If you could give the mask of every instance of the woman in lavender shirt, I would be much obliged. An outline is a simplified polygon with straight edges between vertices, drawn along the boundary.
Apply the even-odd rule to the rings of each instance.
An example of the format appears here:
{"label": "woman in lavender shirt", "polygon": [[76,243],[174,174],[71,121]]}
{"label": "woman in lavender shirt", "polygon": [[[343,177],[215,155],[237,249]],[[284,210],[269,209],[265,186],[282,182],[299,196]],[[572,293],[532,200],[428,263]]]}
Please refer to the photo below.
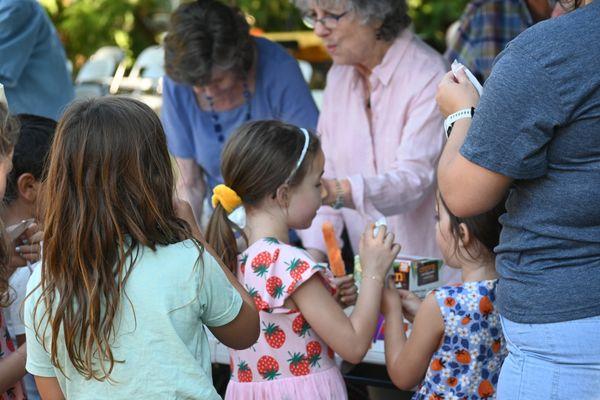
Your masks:
{"label": "woman in lavender shirt", "polygon": [[180,172],[177,184],[180,195],[189,202],[199,223],[202,218],[202,205],[207,192],[222,181],[220,174],[220,156],[224,143],[232,132],[240,125],[251,120],[275,119],[312,129],[316,126],[318,111],[296,60],[279,45],[262,38],[252,37],[249,33],[249,27],[242,12],[215,0],[199,0],[183,4],[172,14],[170,27],[165,40],[165,66],[167,75],[164,80],[162,118],[170,152],[176,159]]}

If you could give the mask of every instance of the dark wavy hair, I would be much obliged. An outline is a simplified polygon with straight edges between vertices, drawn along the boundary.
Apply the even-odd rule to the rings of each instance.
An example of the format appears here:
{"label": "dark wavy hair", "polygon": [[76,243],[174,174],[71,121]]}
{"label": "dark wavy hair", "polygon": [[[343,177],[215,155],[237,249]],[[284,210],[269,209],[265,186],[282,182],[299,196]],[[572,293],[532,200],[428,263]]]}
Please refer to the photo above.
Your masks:
{"label": "dark wavy hair", "polygon": [[213,68],[217,67],[244,76],[249,72],[254,62],[254,46],[249,31],[249,27],[244,15],[238,8],[230,7],[216,0],[198,0],[193,2],[182,4],[174,12],[171,17],[170,26],[165,39],[165,67],[167,75],[172,79],[180,83],[191,85],[205,85],[211,81]]}
{"label": "dark wavy hair", "polygon": [[30,173],[37,181],[42,181],[44,168],[57,124],[54,120],[39,116],[23,114],[17,116],[20,123],[20,132],[19,139],[14,148],[13,161],[13,168],[7,179],[6,191],[4,197],[5,204],[9,204],[18,198],[18,189],[17,185],[19,177],[23,174]]}
{"label": "dark wavy hair", "polygon": [[[134,99],[113,96],[74,102],[70,105],[59,122],[49,157],[47,176],[42,187],[42,202],[47,205],[44,217],[44,246],[41,269],[41,294],[34,307],[34,329],[38,338],[50,354],[52,364],[62,371],[65,362],[70,361],[77,372],[87,379],[108,380],[116,362],[111,346],[117,332],[118,314],[126,298],[125,289],[127,281],[143,248],[154,250],[159,246],[172,244],[188,239],[193,241],[202,254],[200,244],[194,240],[189,225],[177,216],[173,203],[174,175],[163,129],[158,116],[146,105]],[[59,352],[59,337],[64,340],[65,354]],[[50,330],[50,340],[46,341],[46,329]]]}
{"label": "dark wavy hair", "polygon": [[[310,140],[306,155],[298,170],[294,172],[305,142],[305,137],[298,127],[273,120],[248,123],[239,128],[228,140],[223,150],[221,161],[221,171],[225,185],[234,190],[245,205],[255,206],[269,196],[274,196],[278,188],[286,182],[292,187],[300,184],[310,167],[320,147],[320,142],[317,136],[310,133]],[[237,248],[233,228],[244,234],[228,220],[226,211],[219,203],[211,216],[207,232],[207,240],[228,268],[235,272],[237,261]]]}
{"label": "dark wavy hair", "polygon": [[479,254],[469,254],[472,258],[483,257],[494,258],[494,249],[499,243],[502,227],[499,221],[500,216],[506,212],[505,204],[506,198],[501,201],[492,209],[484,213],[471,217],[465,217],[463,218],[455,216],[449,209],[439,192],[438,193],[438,209],[441,205],[449,215],[451,233],[454,239],[455,246],[454,251],[460,257],[458,243],[462,235],[460,226],[463,222],[472,236],[479,243]]}

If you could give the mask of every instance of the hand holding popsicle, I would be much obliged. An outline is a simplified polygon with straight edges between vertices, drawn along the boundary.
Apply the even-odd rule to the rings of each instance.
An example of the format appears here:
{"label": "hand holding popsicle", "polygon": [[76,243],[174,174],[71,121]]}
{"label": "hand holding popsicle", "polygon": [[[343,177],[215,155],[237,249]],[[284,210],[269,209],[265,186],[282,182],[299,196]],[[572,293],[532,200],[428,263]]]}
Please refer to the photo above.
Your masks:
{"label": "hand holding popsicle", "polygon": [[338,289],[338,296],[339,302],[344,308],[355,304],[358,296],[358,292],[353,275],[349,274],[341,277],[336,277],[334,281]]}

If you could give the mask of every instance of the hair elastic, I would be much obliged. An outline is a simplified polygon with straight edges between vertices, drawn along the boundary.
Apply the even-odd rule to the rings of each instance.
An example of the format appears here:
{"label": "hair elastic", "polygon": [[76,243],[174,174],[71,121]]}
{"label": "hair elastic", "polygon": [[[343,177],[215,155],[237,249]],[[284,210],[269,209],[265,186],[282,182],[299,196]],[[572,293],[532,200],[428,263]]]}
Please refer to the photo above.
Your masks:
{"label": "hair elastic", "polygon": [[228,214],[232,213],[235,209],[243,203],[241,199],[234,190],[223,184],[219,184],[213,189],[212,202],[213,207],[216,207],[219,203],[223,207]]}
{"label": "hair elastic", "polygon": [[242,200],[233,189],[223,184],[219,184],[213,189],[212,204],[214,208],[220,203],[227,213],[227,218],[232,222],[242,229],[246,226],[246,215]]}
{"label": "hair elastic", "polygon": [[290,174],[286,181],[287,184],[293,177],[296,173],[300,167],[306,156],[310,141],[310,135],[307,129],[303,128],[299,128],[300,130],[304,135],[305,140],[303,148],[300,156],[297,162],[295,167]]}

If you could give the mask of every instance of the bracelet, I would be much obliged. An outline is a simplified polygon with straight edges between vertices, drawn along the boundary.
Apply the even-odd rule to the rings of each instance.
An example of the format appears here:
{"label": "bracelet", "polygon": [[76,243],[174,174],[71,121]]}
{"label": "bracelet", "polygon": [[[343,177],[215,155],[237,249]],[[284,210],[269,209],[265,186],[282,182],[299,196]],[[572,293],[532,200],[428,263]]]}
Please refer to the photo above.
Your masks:
{"label": "bracelet", "polygon": [[329,205],[333,208],[333,209],[338,210],[344,207],[344,194],[343,189],[339,180],[336,179],[335,181],[336,197],[335,201]]}
{"label": "bracelet", "polygon": [[450,115],[445,119],[444,124],[444,129],[446,133],[447,137],[449,137],[455,122],[461,119],[468,118],[472,118],[476,108],[472,107],[469,109],[464,109],[454,113]]}
{"label": "bracelet", "polygon": [[384,282],[382,278],[378,276],[363,276],[363,278],[371,279],[381,284],[382,287],[385,287]]}

